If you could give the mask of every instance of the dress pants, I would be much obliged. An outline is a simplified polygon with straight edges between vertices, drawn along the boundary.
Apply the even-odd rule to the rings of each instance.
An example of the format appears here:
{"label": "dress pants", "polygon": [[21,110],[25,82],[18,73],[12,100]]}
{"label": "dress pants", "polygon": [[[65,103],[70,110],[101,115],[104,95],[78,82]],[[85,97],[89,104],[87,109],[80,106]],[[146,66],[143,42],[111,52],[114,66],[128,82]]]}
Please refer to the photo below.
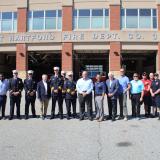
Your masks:
{"label": "dress pants", "polygon": [[126,116],[128,115],[127,104],[127,93],[123,93],[119,94],[119,98],[118,96],[119,100],[120,112],[120,117],[123,117],[123,115]]}
{"label": "dress pants", "polygon": [[88,118],[92,118],[92,94],[89,94],[84,97],[82,96],[84,95],[78,94],[79,103],[80,109],[80,118],[84,118],[85,114],[85,103],[87,107],[87,110]]}
{"label": "dress pants", "polygon": [[141,108],[140,101],[141,93],[137,94],[132,94],[131,96],[132,110],[132,116],[137,117],[135,116],[139,117],[140,115],[140,106]]}
{"label": "dress pants", "polygon": [[104,117],[104,109],[103,105],[104,99],[102,96],[95,96],[95,100],[96,114],[96,118],[100,118],[103,119]]}
{"label": "dress pants", "polygon": [[14,113],[14,109],[16,103],[17,111],[17,117],[20,117],[20,106],[21,100],[21,96],[11,96],[10,99],[10,117],[13,118]]}
{"label": "dress pants", "polygon": [[108,103],[109,117],[111,118],[115,118],[117,113],[117,99],[113,99],[109,97],[108,98]]}
{"label": "dress pants", "polygon": [[41,105],[41,116],[46,116],[47,112],[48,105],[49,103],[49,99],[46,98],[40,101]]}
{"label": "dress pants", "polygon": [[71,115],[71,106],[72,104],[73,114],[74,115],[76,115],[76,99],[67,99],[65,100],[66,102],[67,116],[70,117]]}
{"label": "dress pants", "polygon": [[6,95],[0,95],[0,110],[2,110],[2,117],[5,117],[5,110],[7,97]]}
{"label": "dress pants", "polygon": [[62,99],[63,101],[62,96],[52,96],[52,103],[51,116],[54,116],[55,115],[55,111],[56,103],[58,100],[59,111],[59,115],[62,116],[63,116],[63,105],[62,107],[63,103]]}
{"label": "dress pants", "polygon": [[30,104],[31,106],[32,115],[35,116],[36,115],[35,106],[35,99],[37,98],[30,96],[26,96],[25,99],[25,115],[28,116],[29,112],[29,108]]}

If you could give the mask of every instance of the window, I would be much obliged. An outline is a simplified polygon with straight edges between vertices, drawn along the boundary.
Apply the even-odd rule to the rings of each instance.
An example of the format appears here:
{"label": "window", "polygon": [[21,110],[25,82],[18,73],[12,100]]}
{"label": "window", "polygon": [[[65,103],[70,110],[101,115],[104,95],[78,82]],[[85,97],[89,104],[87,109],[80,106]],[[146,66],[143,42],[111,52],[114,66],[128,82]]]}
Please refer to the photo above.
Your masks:
{"label": "window", "polygon": [[44,11],[34,11],[33,14],[33,30],[40,30],[44,29]]}
{"label": "window", "polygon": [[79,17],[78,21],[79,19],[78,28],[81,29],[85,29],[90,28],[90,10],[84,10],[86,9],[82,10],[79,10]]}
{"label": "window", "polygon": [[151,28],[151,10],[149,9],[140,9],[139,12],[139,27],[142,28]]}
{"label": "window", "polygon": [[13,32],[11,31],[16,32],[17,30],[17,12],[1,12],[0,15],[0,30],[3,32]]}
{"label": "window", "polygon": [[52,30],[61,29],[62,25],[62,19],[61,10],[48,10],[44,11],[44,10],[42,11],[29,11],[28,14],[28,30]]}
{"label": "window", "polygon": [[126,27],[129,28],[138,28],[138,10],[136,9],[127,9],[126,12]]}
{"label": "window", "polygon": [[97,74],[102,73],[103,73],[103,65],[86,65],[85,67],[88,72],[88,76],[91,78],[95,77]]}
{"label": "window", "polygon": [[102,9],[98,9],[96,10],[92,10],[92,17],[91,24],[91,28],[103,28],[103,10]]}
{"label": "window", "polygon": [[74,19],[73,17],[73,25],[74,29],[102,29],[109,28],[109,10],[107,9],[80,9],[78,10],[74,10],[73,15]]}
{"label": "window", "polygon": [[124,28],[130,28],[147,29],[156,29],[157,27],[157,13],[156,9],[121,9],[121,27]]}
{"label": "window", "polygon": [[44,16],[46,16],[45,23],[45,28],[48,29],[56,29],[56,11],[46,11],[46,15]]}

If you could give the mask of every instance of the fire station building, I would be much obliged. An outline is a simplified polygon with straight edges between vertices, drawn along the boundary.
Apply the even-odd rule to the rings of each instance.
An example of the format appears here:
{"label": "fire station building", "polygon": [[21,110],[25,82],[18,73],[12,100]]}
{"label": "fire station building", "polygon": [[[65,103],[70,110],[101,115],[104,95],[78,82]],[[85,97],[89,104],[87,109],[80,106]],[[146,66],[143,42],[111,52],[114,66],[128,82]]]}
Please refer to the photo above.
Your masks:
{"label": "fire station building", "polygon": [[97,72],[108,73],[108,71],[112,71],[115,75],[119,75],[119,69],[122,67],[126,68],[127,74],[129,77],[135,72],[142,73],[143,71],[150,72],[160,72],[160,0],[4,0],[0,2],[0,72],[3,72],[8,77],[12,75],[11,71],[17,68],[20,77],[25,78],[27,69],[34,69],[36,77],[40,77],[42,73],[52,74],[53,70],[53,66],[58,66],[65,71],[73,71],[75,78],[78,78],[82,70],[88,70],[90,77],[94,77]]}

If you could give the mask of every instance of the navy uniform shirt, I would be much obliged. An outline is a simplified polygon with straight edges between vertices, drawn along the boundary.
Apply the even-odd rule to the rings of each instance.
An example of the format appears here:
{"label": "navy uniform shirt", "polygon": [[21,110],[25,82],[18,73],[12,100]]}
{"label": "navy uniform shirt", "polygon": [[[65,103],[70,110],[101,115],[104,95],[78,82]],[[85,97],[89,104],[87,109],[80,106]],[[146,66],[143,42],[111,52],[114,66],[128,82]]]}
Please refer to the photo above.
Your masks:
{"label": "navy uniform shirt", "polygon": [[[61,76],[52,76],[50,82],[51,89],[52,93],[52,96],[58,96],[62,95],[62,91],[63,83]],[[53,92],[56,90],[58,90],[58,93]]]}
{"label": "navy uniform shirt", "polygon": [[94,85],[95,89],[95,95],[101,95],[106,93],[106,86],[104,82],[95,82],[95,87]]}
{"label": "navy uniform shirt", "polygon": [[[18,78],[14,79],[16,78],[11,78],[9,81],[9,90],[13,92],[20,92],[20,95],[21,97],[21,93],[23,89],[23,84],[22,79]],[[13,95],[11,94],[10,94],[11,96]]]}
{"label": "navy uniform shirt", "polygon": [[34,98],[36,96],[36,92],[37,84],[35,80],[33,79],[25,79],[24,81],[24,85],[25,93],[27,96],[28,92],[33,92],[34,90],[35,93]]}
{"label": "navy uniform shirt", "polygon": [[76,99],[77,97],[76,84],[74,81],[66,80],[64,84],[64,88],[66,92],[66,99]]}
{"label": "navy uniform shirt", "polygon": [[[153,80],[151,84],[151,88],[154,94],[154,92],[156,92],[159,88],[160,90],[160,80],[158,78],[157,80]],[[156,96],[160,96],[160,92],[159,94],[154,95]]]}

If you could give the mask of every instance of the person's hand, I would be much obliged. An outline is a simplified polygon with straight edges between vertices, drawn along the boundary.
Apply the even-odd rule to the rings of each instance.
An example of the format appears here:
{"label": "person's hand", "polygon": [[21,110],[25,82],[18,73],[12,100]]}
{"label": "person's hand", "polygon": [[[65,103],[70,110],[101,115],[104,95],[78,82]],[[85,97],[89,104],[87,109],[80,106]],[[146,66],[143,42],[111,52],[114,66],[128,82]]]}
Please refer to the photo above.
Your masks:
{"label": "person's hand", "polygon": [[101,100],[104,100],[104,96],[102,96]]}
{"label": "person's hand", "polygon": [[150,95],[153,97],[156,95],[153,93]]}
{"label": "person's hand", "polygon": [[21,93],[17,92],[13,92],[14,97],[15,96],[17,96]]}
{"label": "person's hand", "polygon": [[88,94],[84,92],[82,93],[83,97],[84,97]]}
{"label": "person's hand", "polygon": [[140,102],[144,101],[143,100],[142,96],[140,99]]}
{"label": "person's hand", "polygon": [[55,88],[54,93],[58,93],[58,90],[56,89]]}
{"label": "person's hand", "polygon": [[114,94],[110,93],[109,92],[108,97],[112,97],[113,95]]}
{"label": "person's hand", "polygon": [[73,91],[72,90],[71,95],[74,95],[75,93],[75,91]]}
{"label": "person's hand", "polygon": [[30,96],[34,96],[34,92],[32,92],[31,91]]}

